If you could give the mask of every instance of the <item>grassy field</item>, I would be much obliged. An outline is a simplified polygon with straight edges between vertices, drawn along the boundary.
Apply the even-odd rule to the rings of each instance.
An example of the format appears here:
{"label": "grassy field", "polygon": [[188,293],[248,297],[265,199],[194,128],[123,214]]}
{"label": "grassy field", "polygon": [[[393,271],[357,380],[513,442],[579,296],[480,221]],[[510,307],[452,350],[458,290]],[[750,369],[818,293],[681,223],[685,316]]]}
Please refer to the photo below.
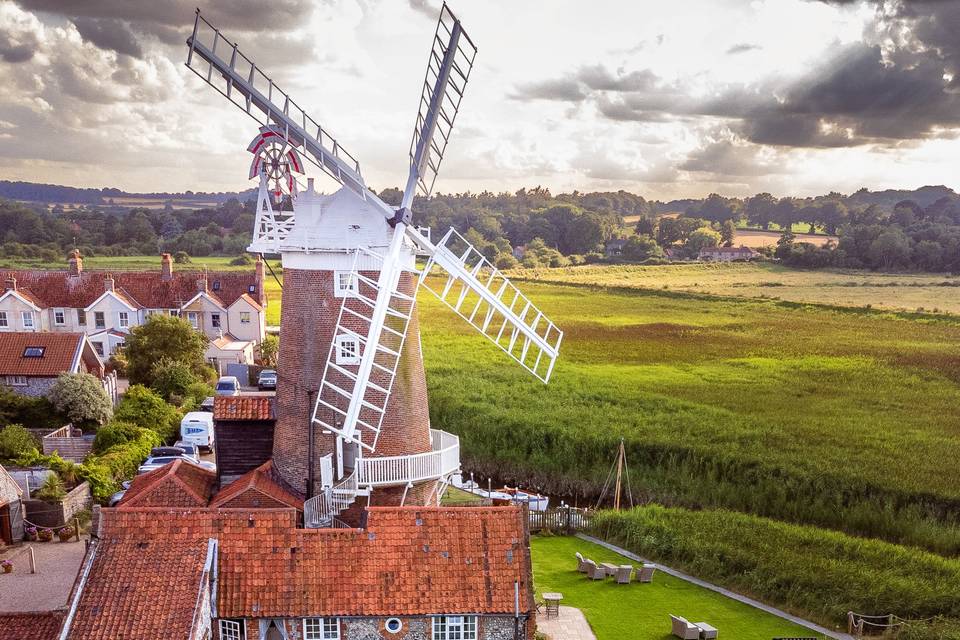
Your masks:
{"label": "grassy field", "polygon": [[664,290],[727,296],[780,299],[789,301],[844,306],[867,306],[895,310],[960,313],[960,277],[943,274],[898,274],[855,271],[795,270],[773,263],[729,263],[725,264],[684,264],[653,266],[626,265],[620,266],[594,265],[554,269],[518,270],[516,276],[537,280],[629,288]]}
{"label": "grassy field", "polygon": [[562,604],[582,609],[598,640],[610,640],[628,638],[639,640],[663,640],[670,637],[670,614],[682,616],[693,622],[705,621],[720,630],[720,636],[740,640],[768,640],[773,637],[822,637],[807,629],[661,572],[656,573],[653,583],[619,585],[610,580],[592,582],[576,571],[576,551],[595,561],[637,565],[633,561],[587,541],[568,537],[535,537],[531,540],[535,587],[538,599],[543,592],[561,592],[564,597]]}
{"label": "grassy field", "polygon": [[960,454],[960,321],[950,318],[918,320],[883,313],[789,305],[772,301],[714,299],[656,292],[595,289],[525,282],[524,290],[566,332],[560,360],[549,387],[536,382],[429,297],[421,294],[421,324],[433,427],[460,433],[466,469],[566,496],[596,496],[622,436],[625,440],[634,494],[640,499],[695,506],[719,506],[914,544],[951,554],[960,552],[960,488],[948,463]]}

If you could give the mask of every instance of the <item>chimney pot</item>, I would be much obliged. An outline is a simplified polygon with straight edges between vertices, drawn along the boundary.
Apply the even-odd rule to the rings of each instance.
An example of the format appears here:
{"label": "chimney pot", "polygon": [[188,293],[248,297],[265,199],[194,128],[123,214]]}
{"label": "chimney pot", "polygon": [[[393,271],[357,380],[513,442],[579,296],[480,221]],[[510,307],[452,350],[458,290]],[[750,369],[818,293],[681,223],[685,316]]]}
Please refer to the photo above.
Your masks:
{"label": "chimney pot", "polygon": [[114,279],[111,275],[107,275],[104,280],[105,291],[114,291],[115,283]]}
{"label": "chimney pot", "polygon": [[165,281],[171,280],[173,276],[173,261],[170,253],[163,253],[161,256],[161,279]]}
{"label": "chimney pot", "polygon": [[5,280],[5,290],[13,291],[17,291],[17,283],[16,278],[11,276]]}
{"label": "chimney pot", "polygon": [[206,278],[201,278],[196,281],[197,291],[203,293],[207,292],[207,282]]}

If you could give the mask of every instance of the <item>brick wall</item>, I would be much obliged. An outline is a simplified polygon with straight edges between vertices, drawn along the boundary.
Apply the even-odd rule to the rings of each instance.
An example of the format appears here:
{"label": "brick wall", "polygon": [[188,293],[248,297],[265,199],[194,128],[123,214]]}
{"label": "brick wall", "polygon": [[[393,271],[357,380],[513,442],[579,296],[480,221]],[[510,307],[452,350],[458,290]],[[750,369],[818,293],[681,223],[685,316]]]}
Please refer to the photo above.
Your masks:
{"label": "brick wall", "polygon": [[79,511],[88,508],[92,505],[92,498],[88,482],[83,482],[69,492],[61,502],[51,503],[38,500],[25,500],[26,518],[35,524],[45,527],[57,527],[67,524],[71,524],[71,520]]}
{"label": "brick wall", "polygon": [[[284,269],[284,280],[276,409],[277,421],[274,434],[273,453],[275,467],[287,486],[306,494],[308,474],[308,430],[313,407],[323,374],[343,299],[334,296],[332,271]],[[415,313],[411,320],[391,396],[388,403],[376,452],[367,456],[405,455],[430,451],[429,418],[425,378],[420,348],[418,319]],[[319,427],[314,434],[314,492],[319,488],[320,477],[319,458],[335,451],[335,435],[322,433]],[[409,294],[415,294],[417,283],[412,274],[405,274],[401,281],[401,290]],[[368,277],[376,280],[377,272],[365,272]]]}
{"label": "brick wall", "polygon": [[[401,629],[395,633],[388,632],[385,627],[387,617],[340,617],[340,639],[345,640],[383,640],[387,638],[394,640],[430,640],[432,636],[432,616],[398,616],[402,624]],[[525,637],[532,640],[536,626],[528,621],[526,615],[522,614],[518,630],[514,617],[509,615],[491,615],[477,616],[477,637],[481,640],[513,640]],[[303,640],[303,619],[286,619],[281,621],[290,640]],[[258,638],[260,633],[259,620],[247,619],[245,623],[247,638]],[[219,639],[219,625],[216,621],[213,626]]]}

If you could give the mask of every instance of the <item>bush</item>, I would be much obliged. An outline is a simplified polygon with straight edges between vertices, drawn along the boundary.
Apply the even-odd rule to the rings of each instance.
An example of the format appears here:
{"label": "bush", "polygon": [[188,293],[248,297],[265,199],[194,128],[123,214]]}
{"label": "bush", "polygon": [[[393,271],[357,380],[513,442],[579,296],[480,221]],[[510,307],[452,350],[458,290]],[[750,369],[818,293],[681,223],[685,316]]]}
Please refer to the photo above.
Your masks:
{"label": "bush", "polygon": [[252,264],[252,260],[248,255],[244,253],[232,259],[228,264],[235,266],[244,266]]}
{"label": "bush", "polygon": [[140,384],[151,385],[155,366],[161,359],[165,359],[186,363],[192,372],[201,374],[206,366],[204,356],[209,341],[205,335],[195,330],[187,320],[169,315],[153,314],[145,323],[132,328],[125,344],[124,351],[128,362],[127,371],[131,384]]}
{"label": "bush", "polygon": [[84,466],[94,470],[102,468],[113,483],[111,491],[99,498],[108,497],[116,490],[116,482],[134,477],[141,463],[149,456],[151,449],[162,444],[158,434],[150,429],[139,429],[136,437],[128,442],[115,445],[99,455],[86,460]]}
{"label": "bush", "polygon": [[63,481],[55,471],[47,476],[40,488],[32,493],[32,497],[36,499],[48,502],[60,502],[66,495],[66,489]]}
{"label": "bush", "polygon": [[158,395],[146,387],[139,385],[132,385],[124,395],[115,412],[115,420],[123,422],[127,422],[137,426],[155,431],[165,441],[171,438],[178,430],[180,416],[176,409],[167,403]]}
{"label": "bush", "polygon": [[177,251],[173,257],[175,263],[180,264],[187,264],[191,262],[191,259],[188,253],[184,251]]}
{"label": "bush", "polygon": [[53,429],[61,427],[66,421],[65,417],[59,414],[51,402],[46,397],[31,397],[18,394],[0,384],[0,425],[15,424],[27,425],[32,428],[48,428]]}
{"label": "bush", "polygon": [[723,510],[688,511],[684,509],[649,506],[622,512],[599,512],[591,523],[595,534],[641,555],[655,559],[731,589],[752,594],[769,603],[808,615],[829,624],[845,623],[847,611],[892,613],[908,620],[942,615],[960,619],[960,561],[913,548],[852,536],[815,527],[791,525],[764,518]]}
{"label": "bush", "polygon": [[206,398],[216,395],[214,387],[204,382],[198,382],[189,386],[186,390],[183,405],[184,409],[192,410],[199,406]]}
{"label": "bush", "polygon": [[276,367],[277,361],[277,357],[279,350],[279,337],[272,334],[265,336],[259,347],[261,363],[267,367]]}
{"label": "bush", "polygon": [[62,373],[56,380],[48,393],[48,397],[58,411],[65,415],[73,423],[77,426],[83,427],[100,426],[110,420],[113,414],[113,405],[109,396],[98,379],[93,375],[86,373]]}
{"label": "bush", "polygon": [[126,377],[128,363],[125,355],[122,349],[118,349],[109,359],[106,365],[107,372],[114,372],[120,377]]}
{"label": "bush", "polygon": [[93,445],[93,453],[102,453],[114,446],[128,442],[138,437],[140,428],[131,423],[114,421],[98,430]]}
{"label": "bush", "polygon": [[188,364],[166,358],[161,358],[154,365],[151,371],[151,388],[168,402],[172,402],[172,397],[177,396],[182,401],[189,387],[199,382],[198,378],[192,371]]}
{"label": "bush", "polygon": [[17,459],[31,450],[38,450],[39,444],[35,438],[22,426],[14,424],[6,427],[0,432],[0,459],[7,460]]}

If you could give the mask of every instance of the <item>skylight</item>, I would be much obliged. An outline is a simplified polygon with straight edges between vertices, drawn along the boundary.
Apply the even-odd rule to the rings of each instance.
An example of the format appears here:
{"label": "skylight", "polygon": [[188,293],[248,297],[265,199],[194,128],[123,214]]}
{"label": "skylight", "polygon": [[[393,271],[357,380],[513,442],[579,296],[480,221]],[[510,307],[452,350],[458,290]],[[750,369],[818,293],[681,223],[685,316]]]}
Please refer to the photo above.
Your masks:
{"label": "skylight", "polygon": [[45,347],[35,346],[29,346],[24,349],[23,357],[28,358],[40,358],[44,356]]}

